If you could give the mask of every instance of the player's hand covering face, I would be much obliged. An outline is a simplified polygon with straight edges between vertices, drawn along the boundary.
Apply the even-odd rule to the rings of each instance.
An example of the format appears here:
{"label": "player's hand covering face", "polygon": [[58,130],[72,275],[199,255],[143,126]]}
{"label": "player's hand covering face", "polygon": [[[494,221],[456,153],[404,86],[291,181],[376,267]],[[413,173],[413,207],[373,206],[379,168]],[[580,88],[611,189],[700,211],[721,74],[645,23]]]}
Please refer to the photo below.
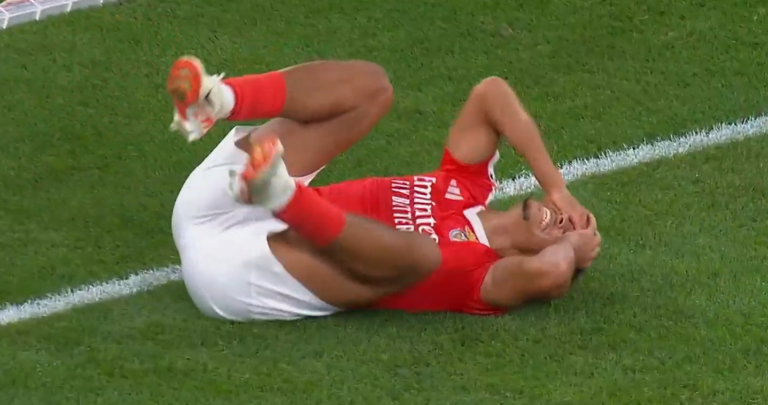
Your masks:
{"label": "player's hand covering face", "polygon": [[568,190],[564,190],[547,195],[545,201],[561,211],[566,218],[573,226],[577,230],[587,229],[589,222],[589,218],[591,214],[588,210],[584,208]]}
{"label": "player's hand covering face", "polygon": [[600,255],[602,238],[597,230],[597,223],[594,217],[590,214],[588,218],[588,225],[586,229],[578,230],[573,232],[569,232],[566,237],[569,242],[573,246],[576,258],[576,267],[579,269],[585,269],[589,267],[596,258]]}

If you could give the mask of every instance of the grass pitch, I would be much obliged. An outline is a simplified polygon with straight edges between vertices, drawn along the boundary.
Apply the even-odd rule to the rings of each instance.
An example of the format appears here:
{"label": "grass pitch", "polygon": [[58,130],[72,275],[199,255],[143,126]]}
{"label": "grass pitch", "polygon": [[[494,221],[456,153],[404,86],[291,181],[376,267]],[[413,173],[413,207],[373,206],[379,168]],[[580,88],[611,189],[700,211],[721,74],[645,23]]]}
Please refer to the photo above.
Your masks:
{"label": "grass pitch", "polygon": [[[55,291],[178,261],[170,233],[170,210],[184,178],[230,128],[225,123],[192,147],[167,131],[172,109],[163,90],[167,68],[179,54],[198,54],[212,71],[223,71],[231,76],[273,69],[315,58],[362,58],[377,61],[389,70],[397,94],[393,111],[364,142],[334,162],[319,178],[320,183],[366,175],[403,174],[436,166],[451,119],[474,83],[488,75],[507,77],[541,125],[557,162],[764,112],[768,12],[756,2],[655,1],[645,4],[625,0],[579,1],[424,0],[420,1],[300,0],[268,1],[135,0],[122,4],[25,25],[0,33],[0,80],[3,146],[0,150],[0,203],[0,302],[17,303]],[[0,403],[7,404],[425,404],[743,404],[768,402],[765,367],[768,351],[764,264],[768,256],[766,164],[768,142],[760,138],[575,183],[572,192],[597,214],[605,241],[603,255],[567,299],[493,319],[451,315],[351,314],[315,321],[234,326],[200,317],[178,282],[142,295],[0,328]],[[508,178],[523,166],[506,148],[497,174]]]}

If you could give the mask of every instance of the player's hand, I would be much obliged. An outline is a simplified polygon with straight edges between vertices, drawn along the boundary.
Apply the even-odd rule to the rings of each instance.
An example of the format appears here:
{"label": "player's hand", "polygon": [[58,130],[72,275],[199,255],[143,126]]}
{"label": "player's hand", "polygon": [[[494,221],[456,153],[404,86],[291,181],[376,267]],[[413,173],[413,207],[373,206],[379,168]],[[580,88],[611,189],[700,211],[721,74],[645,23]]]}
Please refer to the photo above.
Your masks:
{"label": "player's hand", "polygon": [[591,213],[581,205],[571,193],[566,189],[551,193],[546,196],[546,199],[565,215],[566,215],[574,227],[575,230],[582,230],[588,228],[588,223]]}
{"label": "player's hand", "polygon": [[577,230],[570,232],[565,235],[566,240],[570,243],[574,250],[577,269],[587,269],[595,259],[600,255],[602,239],[597,229],[597,223],[593,215],[589,214],[587,219],[588,225],[586,229]]}

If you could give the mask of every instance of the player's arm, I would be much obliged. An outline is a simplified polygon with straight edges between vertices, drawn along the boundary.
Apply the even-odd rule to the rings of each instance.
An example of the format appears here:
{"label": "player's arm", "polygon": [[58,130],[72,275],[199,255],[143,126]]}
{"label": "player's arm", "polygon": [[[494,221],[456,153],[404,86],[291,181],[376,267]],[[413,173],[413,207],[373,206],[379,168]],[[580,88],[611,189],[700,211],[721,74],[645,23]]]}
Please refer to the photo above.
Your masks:
{"label": "player's arm", "polygon": [[566,190],[566,184],[558,169],[550,157],[536,123],[526,110],[515,93],[505,80],[497,77],[488,77],[475,86],[451,130],[447,146],[453,156],[464,163],[471,164],[487,161],[496,151],[499,140],[502,136],[525,160],[546,194],[555,194]]}
{"label": "player's arm", "polygon": [[576,255],[572,244],[564,238],[561,241],[545,249],[535,256],[513,256],[504,258],[496,262],[489,270],[481,288],[481,298],[486,304],[502,308],[513,308],[532,301],[557,299],[566,294],[570,287],[576,267]]}
{"label": "player's arm", "polygon": [[591,225],[586,229],[566,233],[556,242],[534,256],[512,256],[504,258],[494,263],[487,273],[481,288],[481,298],[487,304],[499,307],[510,308],[535,300],[549,300],[561,297],[567,293],[577,269],[587,269],[600,254],[602,240],[593,217],[590,217]]}

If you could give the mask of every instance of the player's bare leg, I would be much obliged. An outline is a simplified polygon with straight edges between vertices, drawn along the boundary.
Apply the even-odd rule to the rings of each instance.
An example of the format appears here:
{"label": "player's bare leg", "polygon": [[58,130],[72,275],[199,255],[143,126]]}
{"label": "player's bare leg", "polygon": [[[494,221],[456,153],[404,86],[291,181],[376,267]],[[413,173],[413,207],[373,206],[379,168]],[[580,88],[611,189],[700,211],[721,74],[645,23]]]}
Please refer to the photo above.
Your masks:
{"label": "player's bare leg", "polygon": [[[285,148],[284,158],[286,170],[292,177],[300,177],[315,172],[338,154],[366,135],[389,109],[392,101],[392,89],[385,71],[376,64],[360,61],[343,62],[327,61],[302,64],[281,71],[224,80],[219,76],[208,76],[197,59],[185,57],[178,60],[169,76],[168,89],[175,101],[176,111],[174,127],[191,140],[199,138],[216,120],[225,119],[234,121],[276,117],[239,142],[238,147],[251,153],[251,146],[266,140],[265,136],[278,136]],[[348,308],[367,305],[384,295],[401,290],[427,275],[439,265],[439,250],[429,238],[418,235],[408,235],[360,218],[348,216],[324,200],[311,202],[316,195],[305,192],[294,192],[305,196],[290,201],[302,201],[306,209],[298,209],[299,215],[284,215],[282,219],[300,232],[289,231],[271,235],[269,241],[272,252],[291,274],[324,301],[337,307]],[[327,221],[339,225],[331,233],[335,239],[330,243],[317,243],[317,232],[327,226]],[[178,111],[187,111],[184,118]],[[187,121],[198,122],[188,126]]]}
{"label": "player's bare leg", "polygon": [[242,202],[262,206],[274,212],[277,217],[290,226],[292,230],[305,239],[325,255],[343,271],[349,271],[349,276],[364,283],[382,287],[382,291],[391,292],[406,287],[428,275],[440,265],[441,256],[437,245],[427,236],[418,233],[398,231],[366,219],[347,214],[318,195],[316,191],[295,182],[289,175],[282,159],[282,146],[276,137],[265,136],[258,139],[252,148],[250,160],[242,173],[233,173],[230,185],[234,196]]}
{"label": "player's bare leg", "polygon": [[[168,91],[174,99],[175,113],[172,129],[180,131],[189,141],[200,139],[217,120],[238,121],[275,118],[253,132],[251,139],[267,134],[277,135],[286,149],[284,158],[290,174],[296,178],[313,173],[367,134],[388,111],[392,101],[392,88],[386,73],[379,65],[364,61],[321,61],[301,64],[278,71],[224,79],[222,75],[208,75],[201,62],[196,57],[181,57],[172,66],[167,82]],[[249,138],[239,147],[247,151]]]}

